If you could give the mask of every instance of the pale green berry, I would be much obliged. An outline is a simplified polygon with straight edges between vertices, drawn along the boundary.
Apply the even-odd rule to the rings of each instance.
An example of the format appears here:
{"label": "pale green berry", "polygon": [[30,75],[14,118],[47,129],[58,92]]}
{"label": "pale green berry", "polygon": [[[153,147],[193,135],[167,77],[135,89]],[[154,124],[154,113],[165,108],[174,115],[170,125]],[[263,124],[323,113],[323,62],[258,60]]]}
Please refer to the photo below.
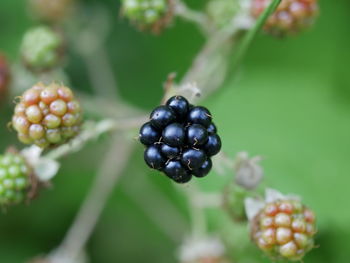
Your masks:
{"label": "pale green berry", "polygon": [[29,134],[30,138],[34,140],[38,140],[42,138],[45,134],[45,130],[43,126],[39,124],[32,124],[29,129]]}
{"label": "pale green berry", "polygon": [[53,114],[49,114],[47,115],[46,115],[43,122],[46,127],[50,129],[53,129],[59,127],[61,124],[61,118],[60,118]]}
{"label": "pale green berry", "polygon": [[21,172],[20,167],[17,165],[12,165],[14,166],[10,166],[8,169],[8,173],[11,177],[15,177],[20,176]]}
{"label": "pale green berry", "polygon": [[54,101],[50,104],[50,112],[55,115],[58,116],[63,116],[67,111],[67,107],[66,102],[60,99],[58,99]]}
{"label": "pale green berry", "polygon": [[39,26],[28,31],[24,36],[21,48],[21,52],[23,59],[25,63],[30,69],[35,70],[44,70],[49,69],[59,64],[61,56],[60,51],[63,44],[63,41],[61,36],[50,28],[46,26]]}
{"label": "pale green berry", "polygon": [[41,111],[39,107],[40,106],[34,105],[30,105],[26,110],[26,114],[27,120],[31,122],[32,123],[40,123],[42,119],[43,116]]}
{"label": "pale green berry", "polygon": [[59,143],[61,140],[61,131],[58,129],[48,129],[46,132],[46,139],[51,143]]}

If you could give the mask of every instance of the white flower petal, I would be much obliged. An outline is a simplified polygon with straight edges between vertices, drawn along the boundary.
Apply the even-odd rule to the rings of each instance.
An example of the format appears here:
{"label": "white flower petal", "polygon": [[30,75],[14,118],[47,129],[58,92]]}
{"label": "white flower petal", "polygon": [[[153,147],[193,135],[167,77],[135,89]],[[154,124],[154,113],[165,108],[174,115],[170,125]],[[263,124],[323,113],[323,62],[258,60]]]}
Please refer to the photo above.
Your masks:
{"label": "white flower petal", "polygon": [[244,200],[245,210],[248,220],[251,221],[260,211],[265,205],[265,203],[263,200],[249,197]]}
{"label": "white flower petal", "polygon": [[57,173],[60,167],[60,165],[57,161],[47,158],[40,158],[39,162],[35,165],[34,170],[35,174],[41,182],[42,181],[48,181],[52,179]]}

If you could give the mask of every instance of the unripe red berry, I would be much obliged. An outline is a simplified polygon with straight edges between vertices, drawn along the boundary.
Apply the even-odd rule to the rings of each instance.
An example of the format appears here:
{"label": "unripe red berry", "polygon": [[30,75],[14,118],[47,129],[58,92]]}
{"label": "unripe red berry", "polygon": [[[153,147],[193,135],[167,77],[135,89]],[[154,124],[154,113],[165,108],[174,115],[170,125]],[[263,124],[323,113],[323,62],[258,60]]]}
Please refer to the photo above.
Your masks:
{"label": "unripe red berry", "polygon": [[7,91],[8,93],[8,88],[10,80],[10,70],[9,65],[5,56],[1,54],[0,55],[0,102],[3,100],[6,95]]}
{"label": "unripe red berry", "polygon": [[19,103],[15,106],[14,114],[12,121],[12,125],[18,133],[18,137],[20,141],[26,144],[35,144],[42,148],[49,146],[63,143],[75,136],[79,132],[79,128],[81,124],[81,110],[80,103],[74,97],[74,95],[68,87],[54,83],[46,86],[40,82],[28,90],[24,92]]}
{"label": "unripe red berry", "polygon": [[[281,36],[292,35],[298,33],[311,26],[318,14],[318,0],[282,0],[280,4],[275,11],[267,20],[263,29],[268,33],[275,36]],[[257,18],[261,15],[271,2],[271,0],[253,0],[252,5],[251,12],[253,16]]]}
{"label": "unripe red berry", "polygon": [[57,22],[62,20],[70,14],[73,8],[74,0],[30,0],[29,3],[32,10],[38,18],[45,21],[56,22]]}
{"label": "unripe red berry", "polygon": [[276,201],[266,204],[264,208],[258,213],[252,221],[251,230],[252,238],[258,247],[274,259],[286,259],[292,261],[296,261],[301,260],[306,253],[313,248],[314,244],[313,238],[316,232],[315,229],[315,217],[313,212],[298,201],[292,200],[285,200],[281,201]]}

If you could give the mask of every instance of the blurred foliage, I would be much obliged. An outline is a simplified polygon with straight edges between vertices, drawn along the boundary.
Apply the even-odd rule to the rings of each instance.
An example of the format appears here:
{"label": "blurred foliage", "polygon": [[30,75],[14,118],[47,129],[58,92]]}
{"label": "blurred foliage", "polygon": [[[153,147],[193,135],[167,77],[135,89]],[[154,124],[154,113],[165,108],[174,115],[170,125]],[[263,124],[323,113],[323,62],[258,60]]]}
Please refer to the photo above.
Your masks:
{"label": "blurred foliage", "polygon": [[[266,184],[287,193],[296,193],[317,212],[319,232],[316,243],[321,246],[306,256],[305,262],[348,262],[348,245],[350,241],[348,194],[350,163],[348,159],[350,152],[350,76],[349,71],[350,47],[350,2],[346,0],[331,1],[321,0],[321,15],[313,30],[291,39],[275,39],[262,35],[253,44],[238,75],[232,77],[227,81],[222,90],[203,103],[211,109],[223,140],[223,150],[233,157],[238,151],[246,150],[253,155],[259,154],[265,157]],[[148,216],[150,212],[161,219],[168,220],[168,228],[178,225],[171,221],[160,204],[165,205],[167,200],[173,201],[180,214],[187,217],[184,200],[174,191],[169,181],[146,168],[142,159],[142,147],[138,146],[133,158],[133,162],[125,172],[122,180],[115,190],[88,246],[88,251],[92,262],[175,262],[175,251],[187,229],[179,229],[176,242],[168,238]],[[117,0],[92,0],[81,2],[92,10],[97,5],[102,5],[109,9],[113,24],[107,47],[123,98],[133,104],[150,110],[162,98],[162,83],[169,72],[176,71],[181,76],[191,64],[192,59],[203,43],[203,39],[194,26],[177,20],[173,27],[158,36],[138,32],[126,21],[120,18]],[[109,139],[105,136],[98,144],[93,142],[81,152],[65,158],[59,175],[55,178],[53,188],[43,192],[38,199],[28,206],[11,208],[0,216],[0,261],[8,263],[24,262],[34,256],[51,250],[61,241],[89,187]],[[1,0],[0,5],[0,49],[9,55],[12,61],[18,59],[18,51],[23,34],[30,26],[38,23],[28,14],[24,0]],[[243,246],[248,240],[246,226],[230,224],[227,216],[220,212],[209,211],[211,227],[219,227],[226,236],[226,240],[237,245],[235,250],[228,252],[241,263],[268,262],[253,245]],[[91,91],[85,66],[77,54],[71,54],[67,67],[74,88]],[[2,151],[11,142],[15,143],[15,135],[7,130],[5,125],[10,119],[11,109],[2,106],[0,122],[0,142]],[[200,183],[207,190],[218,189],[226,179],[213,173]],[[202,1],[188,0],[189,4],[197,8]]]}

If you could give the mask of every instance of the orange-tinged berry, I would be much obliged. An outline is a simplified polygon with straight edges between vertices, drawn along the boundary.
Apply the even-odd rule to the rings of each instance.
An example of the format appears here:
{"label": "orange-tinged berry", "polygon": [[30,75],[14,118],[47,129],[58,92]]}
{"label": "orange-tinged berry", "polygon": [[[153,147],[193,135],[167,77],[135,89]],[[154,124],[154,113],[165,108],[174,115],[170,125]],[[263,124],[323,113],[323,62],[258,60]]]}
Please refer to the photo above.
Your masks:
{"label": "orange-tinged berry", "polygon": [[291,218],[288,214],[282,213],[278,213],[275,217],[274,222],[275,220],[275,225],[278,227],[289,227],[291,224]]}
{"label": "orange-tinged berry", "polygon": [[67,107],[66,103],[62,100],[60,99],[58,99],[54,101],[50,104],[50,112],[55,115],[58,116],[63,116],[67,111]]}
{"label": "orange-tinged berry", "polygon": [[[263,29],[268,33],[275,36],[282,36],[293,35],[298,33],[311,26],[316,18],[318,14],[318,0],[282,0],[281,2],[275,11],[267,20]],[[251,13],[253,17],[257,18],[261,15],[271,2],[271,0],[253,0],[251,6]]]}
{"label": "orange-tinged berry", "polygon": [[40,147],[47,147],[51,145],[61,144],[72,138],[78,134],[82,120],[82,116],[80,104],[74,97],[73,93],[69,88],[59,84],[53,83],[46,86],[42,83],[38,83],[24,93],[19,102],[16,106],[14,111],[14,115],[12,119],[12,125],[18,133],[18,137],[20,141],[26,144],[34,143]]}
{"label": "orange-tinged berry", "polygon": [[283,245],[279,248],[279,251],[280,255],[286,258],[292,258],[296,256],[298,251],[297,246],[295,243],[295,242],[292,241],[288,243]]}
{"label": "orange-tinged berry", "polygon": [[313,238],[316,232],[315,221],[315,217],[314,213],[303,205],[300,201],[292,200],[278,200],[273,202],[267,203],[255,217],[252,222],[251,228],[253,240],[261,250],[262,250],[274,259],[278,258],[293,261],[300,260],[306,253],[312,249],[314,243]]}
{"label": "orange-tinged berry", "polygon": [[280,245],[286,244],[287,243],[292,240],[293,236],[292,230],[290,228],[280,227],[276,229],[276,242]]}

